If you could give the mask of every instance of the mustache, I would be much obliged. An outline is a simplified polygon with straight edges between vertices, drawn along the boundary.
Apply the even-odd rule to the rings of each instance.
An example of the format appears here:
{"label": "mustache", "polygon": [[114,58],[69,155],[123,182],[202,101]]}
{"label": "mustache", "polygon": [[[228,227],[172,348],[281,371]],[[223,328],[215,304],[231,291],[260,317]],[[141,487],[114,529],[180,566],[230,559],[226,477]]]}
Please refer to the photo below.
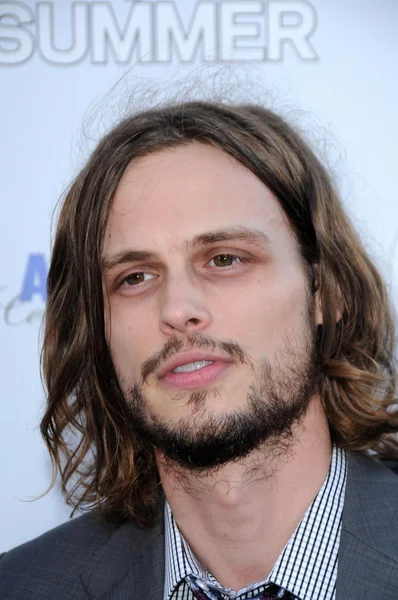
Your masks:
{"label": "mustache", "polygon": [[248,355],[237,342],[231,340],[224,342],[216,342],[208,336],[202,333],[194,332],[194,333],[181,339],[177,338],[171,338],[160,352],[155,354],[144,362],[141,371],[141,376],[143,384],[148,384],[148,378],[162,366],[164,362],[172,357],[176,354],[181,352],[195,349],[200,350],[205,350],[211,352],[218,350],[244,364],[248,364],[254,372],[254,366]]}

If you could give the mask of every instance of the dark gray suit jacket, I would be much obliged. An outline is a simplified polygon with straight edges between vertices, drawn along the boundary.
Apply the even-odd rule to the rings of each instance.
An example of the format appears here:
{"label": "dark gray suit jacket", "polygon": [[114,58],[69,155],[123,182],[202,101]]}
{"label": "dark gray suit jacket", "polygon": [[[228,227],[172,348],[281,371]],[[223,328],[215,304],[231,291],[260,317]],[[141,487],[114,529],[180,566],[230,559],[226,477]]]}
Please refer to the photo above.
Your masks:
{"label": "dark gray suit jacket", "polygon": [[[151,530],[141,530],[126,522],[120,525],[108,525],[99,521],[93,511],[72,520],[2,555],[0,562],[0,600],[163,600],[165,550],[163,523]],[[336,600],[398,600],[398,477],[387,467],[358,453],[348,453],[348,474],[339,557]]]}

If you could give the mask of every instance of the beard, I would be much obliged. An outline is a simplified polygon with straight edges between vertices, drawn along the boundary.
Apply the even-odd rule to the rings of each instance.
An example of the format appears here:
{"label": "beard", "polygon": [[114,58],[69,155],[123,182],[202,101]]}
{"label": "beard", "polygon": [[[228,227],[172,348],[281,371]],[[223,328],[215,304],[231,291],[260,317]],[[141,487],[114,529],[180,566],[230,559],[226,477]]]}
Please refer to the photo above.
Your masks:
{"label": "beard", "polygon": [[165,462],[192,471],[208,473],[228,463],[238,461],[266,444],[269,449],[286,451],[294,439],[293,428],[304,417],[313,396],[318,390],[320,371],[317,342],[317,327],[310,313],[305,329],[306,337],[298,348],[294,338],[286,336],[283,348],[278,354],[272,366],[266,358],[261,360],[256,374],[248,385],[247,400],[243,407],[224,413],[216,413],[208,408],[206,400],[210,394],[218,393],[216,388],[190,392],[188,402],[192,407],[191,415],[173,423],[152,413],[141,384],[137,383],[123,393],[131,426],[137,436],[148,443],[161,454]]}

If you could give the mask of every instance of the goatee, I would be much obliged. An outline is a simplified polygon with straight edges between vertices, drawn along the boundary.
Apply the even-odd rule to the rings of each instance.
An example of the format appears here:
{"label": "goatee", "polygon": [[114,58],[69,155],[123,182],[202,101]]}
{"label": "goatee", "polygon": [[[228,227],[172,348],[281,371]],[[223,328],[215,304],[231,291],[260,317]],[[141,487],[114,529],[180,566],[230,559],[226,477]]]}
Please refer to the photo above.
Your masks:
{"label": "goatee", "polygon": [[229,462],[238,461],[265,444],[269,447],[288,446],[292,442],[293,426],[300,422],[318,388],[320,371],[317,347],[316,326],[308,324],[307,337],[300,349],[290,338],[286,338],[283,351],[279,352],[275,365],[271,366],[268,360],[263,359],[257,368],[257,374],[249,384],[246,404],[240,408],[227,413],[215,413],[206,401],[210,394],[219,393],[215,388],[192,392],[188,401],[193,408],[191,416],[174,423],[162,419],[149,411],[147,401],[141,385],[136,382],[125,394],[132,427],[138,436],[145,440],[163,455],[166,460],[191,471],[209,472]]}

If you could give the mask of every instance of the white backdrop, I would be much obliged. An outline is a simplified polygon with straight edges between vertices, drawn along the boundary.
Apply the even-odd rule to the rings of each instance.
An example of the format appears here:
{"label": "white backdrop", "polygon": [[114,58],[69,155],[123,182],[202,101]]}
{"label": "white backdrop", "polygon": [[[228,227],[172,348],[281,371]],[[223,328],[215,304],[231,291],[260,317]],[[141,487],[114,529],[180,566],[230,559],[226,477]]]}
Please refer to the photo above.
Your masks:
{"label": "white backdrop", "polygon": [[396,297],[398,289],[398,120],[397,116],[398,0],[268,0],[211,0],[80,2],[61,1],[25,2],[0,2],[0,103],[1,125],[0,150],[0,357],[1,381],[0,444],[0,551],[9,549],[68,519],[70,512],[57,489],[35,503],[26,501],[44,491],[50,482],[51,466],[38,429],[45,398],[39,375],[40,320],[43,311],[52,214],[60,194],[103,132],[104,128],[124,114],[129,102],[135,110],[154,94],[180,95],[183,86],[177,80],[194,81],[190,88],[210,98],[214,85],[211,73],[222,68],[215,91],[248,100],[266,100],[268,105],[296,118],[311,135],[336,172],[349,211]]}

